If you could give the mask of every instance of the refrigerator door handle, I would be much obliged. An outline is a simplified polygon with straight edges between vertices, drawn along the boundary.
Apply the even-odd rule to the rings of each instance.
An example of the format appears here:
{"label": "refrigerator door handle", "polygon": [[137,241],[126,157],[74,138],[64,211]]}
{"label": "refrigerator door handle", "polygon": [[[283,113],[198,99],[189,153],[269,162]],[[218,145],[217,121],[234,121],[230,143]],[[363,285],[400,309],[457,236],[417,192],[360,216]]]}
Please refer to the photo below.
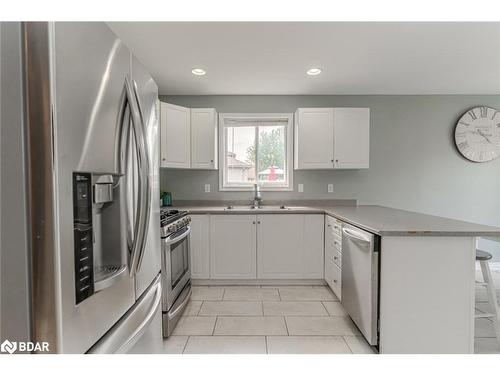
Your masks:
{"label": "refrigerator door handle", "polygon": [[143,148],[145,159],[145,163],[148,165],[146,178],[144,178],[145,183],[146,187],[146,191],[147,199],[144,206],[146,219],[144,223],[144,235],[142,239],[142,244],[141,249],[138,256],[137,268],[136,272],[139,272],[141,267],[142,262],[145,252],[148,233],[148,229],[150,216],[151,212],[151,185],[149,173],[150,170],[149,157],[147,150],[147,138],[145,122],[142,109],[138,91],[137,84],[135,81],[132,81],[133,88],[140,120],[140,128],[143,142],[140,144]]}
{"label": "refrigerator door handle", "polygon": [[158,275],[153,282],[153,284],[136,303],[104,337],[93,346],[87,353],[92,354],[127,353],[142,336],[152,321],[160,306],[162,296],[160,275]]}
{"label": "refrigerator door handle", "polygon": [[125,82],[126,92],[133,126],[136,150],[138,157],[138,171],[139,175],[138,188],[138,194],[139,198],[136,217],[136,223],[134,231],[135,235],[131,251],[130,266],[130,270],[131,274],[136,274],[139,269],[139,260],[144,250],[146,233],[149,223],[149,204],[150,202],[149,163],[144,135],[142,114],[139,109],[136,96],[132,84],[127,76]]}
{"label": "refrigerator door handle", "polygon": [[125,213],[127,240],[130,252],[130,258],[128,266],[130,274],[133,277],[134,271],[131,266],[133,257],[136,251],[138,230],[137,215],[136,209],[137,199],[135,191],[131,193],[130,190],[134,190],[134,180],[131,181],[131,176],[127,176],[127,172],[131,171],[126,169],[129,162],[135,162],[131,160],[135,155],[130,155],[131,151],[130,127],[131,115],[129,106],[124,97],[123,104],[123,113],[121,119],[121,129],[119,141],[119,155],[117,159],[119,163],[117,170],[121,173],[124,180],[125,187]]}

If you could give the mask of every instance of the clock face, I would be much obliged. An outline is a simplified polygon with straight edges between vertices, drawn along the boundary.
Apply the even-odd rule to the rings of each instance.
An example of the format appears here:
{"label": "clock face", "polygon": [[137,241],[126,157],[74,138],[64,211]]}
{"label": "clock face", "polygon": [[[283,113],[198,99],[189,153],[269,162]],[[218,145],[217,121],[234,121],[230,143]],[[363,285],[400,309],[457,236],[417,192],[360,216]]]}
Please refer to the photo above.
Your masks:
{"label": "clock face", "polygon": [[492,108],[483,106],[472,108],[462,115],[457,124],[455,130],[455,142],[460,153],[466,158],[475,162],[485,162],[490,161],[500,156],[500,111]]}

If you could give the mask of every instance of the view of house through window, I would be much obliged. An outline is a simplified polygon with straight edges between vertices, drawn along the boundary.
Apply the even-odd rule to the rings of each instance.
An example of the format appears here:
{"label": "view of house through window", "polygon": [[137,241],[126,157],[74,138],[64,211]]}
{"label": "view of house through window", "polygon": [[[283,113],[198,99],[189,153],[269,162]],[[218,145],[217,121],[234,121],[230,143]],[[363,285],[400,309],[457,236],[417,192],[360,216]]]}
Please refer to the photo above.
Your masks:
{"label": "view of house through window", "polygon": [[289,176],[287,154],[287,148],[292,146],[287,144],[287,132],[289,124],[288,120],[280,122],[274,120],[264,121],[260,118],[258,122],[239,122],[232,121],[224,127],[224,149],[225,161],[223,171],[223,187],[228,188],[233,187],[240,188],[251,187],[256,183],[264,187],[288,188],[289,184]]}

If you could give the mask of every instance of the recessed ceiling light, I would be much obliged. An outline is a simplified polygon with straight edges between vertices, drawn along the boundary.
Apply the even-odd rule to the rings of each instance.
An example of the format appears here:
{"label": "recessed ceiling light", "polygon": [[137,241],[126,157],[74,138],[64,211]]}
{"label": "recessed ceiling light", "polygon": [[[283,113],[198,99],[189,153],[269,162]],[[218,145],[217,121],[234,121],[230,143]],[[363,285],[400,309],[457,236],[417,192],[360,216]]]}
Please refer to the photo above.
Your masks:
{"label": "recessed ceiling light", "polygon": [[307,71],[306,73],[311,76],[319,75],[322,71],[320,68],[312,68],[308,70]]}
{"label": "recessed ceiling light", "polygon": [[202,76],[206,74],[206,71],[200,68],[196,68],[192,69],[192,74],[200,76]]}

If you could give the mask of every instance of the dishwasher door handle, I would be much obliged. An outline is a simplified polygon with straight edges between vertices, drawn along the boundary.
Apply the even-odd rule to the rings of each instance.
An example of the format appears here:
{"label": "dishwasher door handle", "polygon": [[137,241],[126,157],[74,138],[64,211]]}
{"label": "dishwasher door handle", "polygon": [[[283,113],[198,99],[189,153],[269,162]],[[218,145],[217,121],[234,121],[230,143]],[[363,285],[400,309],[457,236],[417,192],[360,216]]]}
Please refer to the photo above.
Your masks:
{"label": "dishwasher door handle", "polygon": [[345,235],[349,238],[355,241],[363,243],[369,246],[371,242],[371,238],[367,238],[362,234],[358,232],[348,228],[343,228],[342,230]]}

